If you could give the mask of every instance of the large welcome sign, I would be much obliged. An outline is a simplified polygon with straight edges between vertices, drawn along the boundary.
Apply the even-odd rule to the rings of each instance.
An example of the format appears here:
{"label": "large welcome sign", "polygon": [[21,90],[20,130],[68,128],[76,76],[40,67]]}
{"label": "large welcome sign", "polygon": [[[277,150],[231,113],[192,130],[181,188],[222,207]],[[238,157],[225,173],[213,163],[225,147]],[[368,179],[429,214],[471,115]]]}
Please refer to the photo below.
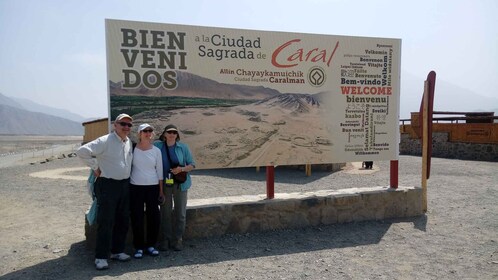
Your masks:
{"label": "large welcome sign", "polygon": [[370,38],[260,31],[111,20],[106,20],[107,60],[111,119],[123,111],[132,115],[135,123],[150,123],[160,132],[168,124],[176,124],[181,132],[181,140],[188,143],[196,159],[197,168],[214,168],[328,163],[370,160],[395,160],[398,156],[399,131],[398,126],[401,39]]}

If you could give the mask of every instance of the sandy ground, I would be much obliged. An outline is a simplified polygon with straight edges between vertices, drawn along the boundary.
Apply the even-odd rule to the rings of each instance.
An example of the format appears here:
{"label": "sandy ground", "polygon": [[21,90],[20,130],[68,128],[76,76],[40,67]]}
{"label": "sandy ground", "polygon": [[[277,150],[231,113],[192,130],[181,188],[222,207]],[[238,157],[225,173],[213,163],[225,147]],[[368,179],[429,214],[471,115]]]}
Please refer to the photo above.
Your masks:
{"label": "sandy ground", "polygon": [[[85,248],[84,213],[91,202],[83,181],[88,171],[77,158],[66,158],[42,164],[0,167],[0,278],[5,279],[226,279],[498,279],[498,163],[437,159],[433,159],[428,198],[428,211],[426,215],[412,218],[342,224],[259,233],[187,240],[185,250],[181,252],[165,252],[155,258],[150,257],[125,263],[110,262],[111,269],[104,271],[96,271],[93,264],[93,253]],[[310,177],[304,176],[304,171],[279,167],[275,171],[275,192],[298,192],[356,187],[384,186],[389,184],[389,162],[374,162],[374,170],[362,170],[358,164],[350,164],[341,172],[313,171]],[[193,173],[193,187],[189,193],[189,200],[205,198],[265,193],[265,173],[263,167],[259,173],[253,168],[218,170],[198,170]],[[400,156],[400,185],[411,186],[420,184],[420,157]]]}
{"label": "sandy ground", "polygon": [[168,120],[158,119],[155,114],[142,113],[134,116],[134,123],[149,123],[161,132],[164,126],[169,123],[180,124],[181,137],[189,146],[193,153],[198,156],[197,164],[199,168],[203,169],[235,167],[276,165],[274,164],[289,165],[306,162],[318,163],[332,158],[333,143],[329,140],[330,132],[320,121],[324,117],[320,115],[326,110],[314,108],[310,113],[292,114],[290,110],[279,108],[251,105],[242,105],[234,108],[210,108],[192,109],[194,108],[168,111]]}
{"label": "sandy ground", "polygon": [[34,163],[38,163],[52,157],[55,157],[73,152],[80,146],[83,138],[82,136],[48,136],[26,135],[0,135],[0,168],[17,165],[22,165]]}

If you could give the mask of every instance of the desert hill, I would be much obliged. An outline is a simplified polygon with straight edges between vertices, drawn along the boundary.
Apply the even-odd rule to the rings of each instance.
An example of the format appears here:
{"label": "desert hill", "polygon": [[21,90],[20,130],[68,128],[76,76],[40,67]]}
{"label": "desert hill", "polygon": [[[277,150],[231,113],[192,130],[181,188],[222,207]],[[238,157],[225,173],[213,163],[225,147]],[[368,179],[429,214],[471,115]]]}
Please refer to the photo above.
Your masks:
{"label": "desert hill", "polygon": [[49,115],[37,112],[32,112],[22,109],[7,105],[0,104],[0,119],[2,120],[0,123],[0,134],[29,135],[83,135],[83,128],[81,123],[54,116]]}
{"label": "desert hill", "polygon": [[194,97],[199,98],[234,99],[256,100],[263,99],[280,94],[279,91],[261,86],[251,86],[239,85],[220,83],[213,80],[189,73],[177,71],[179,86],[173,90],[167,90],[162,87],[156,90],[150,90],[144,87],[143,85],[135,89],[121,89],[122,82],[110,82],[111,91],[111,96],[121,95],[128,96],[138,95],[145,96],[154,96],[158,97],[169,96]]}

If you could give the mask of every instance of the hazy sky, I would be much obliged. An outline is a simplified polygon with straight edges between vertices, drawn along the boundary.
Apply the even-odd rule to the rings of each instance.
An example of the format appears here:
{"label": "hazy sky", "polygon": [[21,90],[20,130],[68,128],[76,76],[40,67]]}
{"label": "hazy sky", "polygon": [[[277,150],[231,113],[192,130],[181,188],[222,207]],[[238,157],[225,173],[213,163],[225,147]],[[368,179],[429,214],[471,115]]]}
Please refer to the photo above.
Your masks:
{"label": "hazy sky", "polygon": [[[84,117],[107,117],[107,87],[104,18],[205,26],[337,35],[397,38],[402,39],[402,73],[409,73],[423,81],[430,70],[436,70],[439,79],[482,95],[492,97],[498,97],[498,0],[399,1],[293,0],[255,0],[191,1],[143,0],[139,1],[121,0],[46,0],[0,0],[0,94],[29,99],[41,104],[67,109]],[[403,76],[401,82],[403,89]]]}

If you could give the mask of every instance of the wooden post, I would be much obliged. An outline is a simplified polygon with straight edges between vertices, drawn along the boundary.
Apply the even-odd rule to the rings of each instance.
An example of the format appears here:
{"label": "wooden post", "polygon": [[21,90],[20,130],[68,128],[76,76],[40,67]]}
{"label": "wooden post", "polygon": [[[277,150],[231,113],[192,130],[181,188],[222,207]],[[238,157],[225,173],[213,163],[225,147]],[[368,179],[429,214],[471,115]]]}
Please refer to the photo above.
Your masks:
{"label": "wooden post", "polygon": [[311,177],[311,164],[306,164],[305,167],[305,175],[309,177],[310,175]]}
{"label": "wooden post", "polygon": [[422,187],[423,200],[422,211],[427,212],[427,170],[428,149],[429,141],[433,142],[432,139],[428,139],[428,99],[429,99],[428,94],[428,81],[426,80],[424,84],[423,107],[423,113],[422,136],[421,140],[422,144],[422,179],[421,183]]}

